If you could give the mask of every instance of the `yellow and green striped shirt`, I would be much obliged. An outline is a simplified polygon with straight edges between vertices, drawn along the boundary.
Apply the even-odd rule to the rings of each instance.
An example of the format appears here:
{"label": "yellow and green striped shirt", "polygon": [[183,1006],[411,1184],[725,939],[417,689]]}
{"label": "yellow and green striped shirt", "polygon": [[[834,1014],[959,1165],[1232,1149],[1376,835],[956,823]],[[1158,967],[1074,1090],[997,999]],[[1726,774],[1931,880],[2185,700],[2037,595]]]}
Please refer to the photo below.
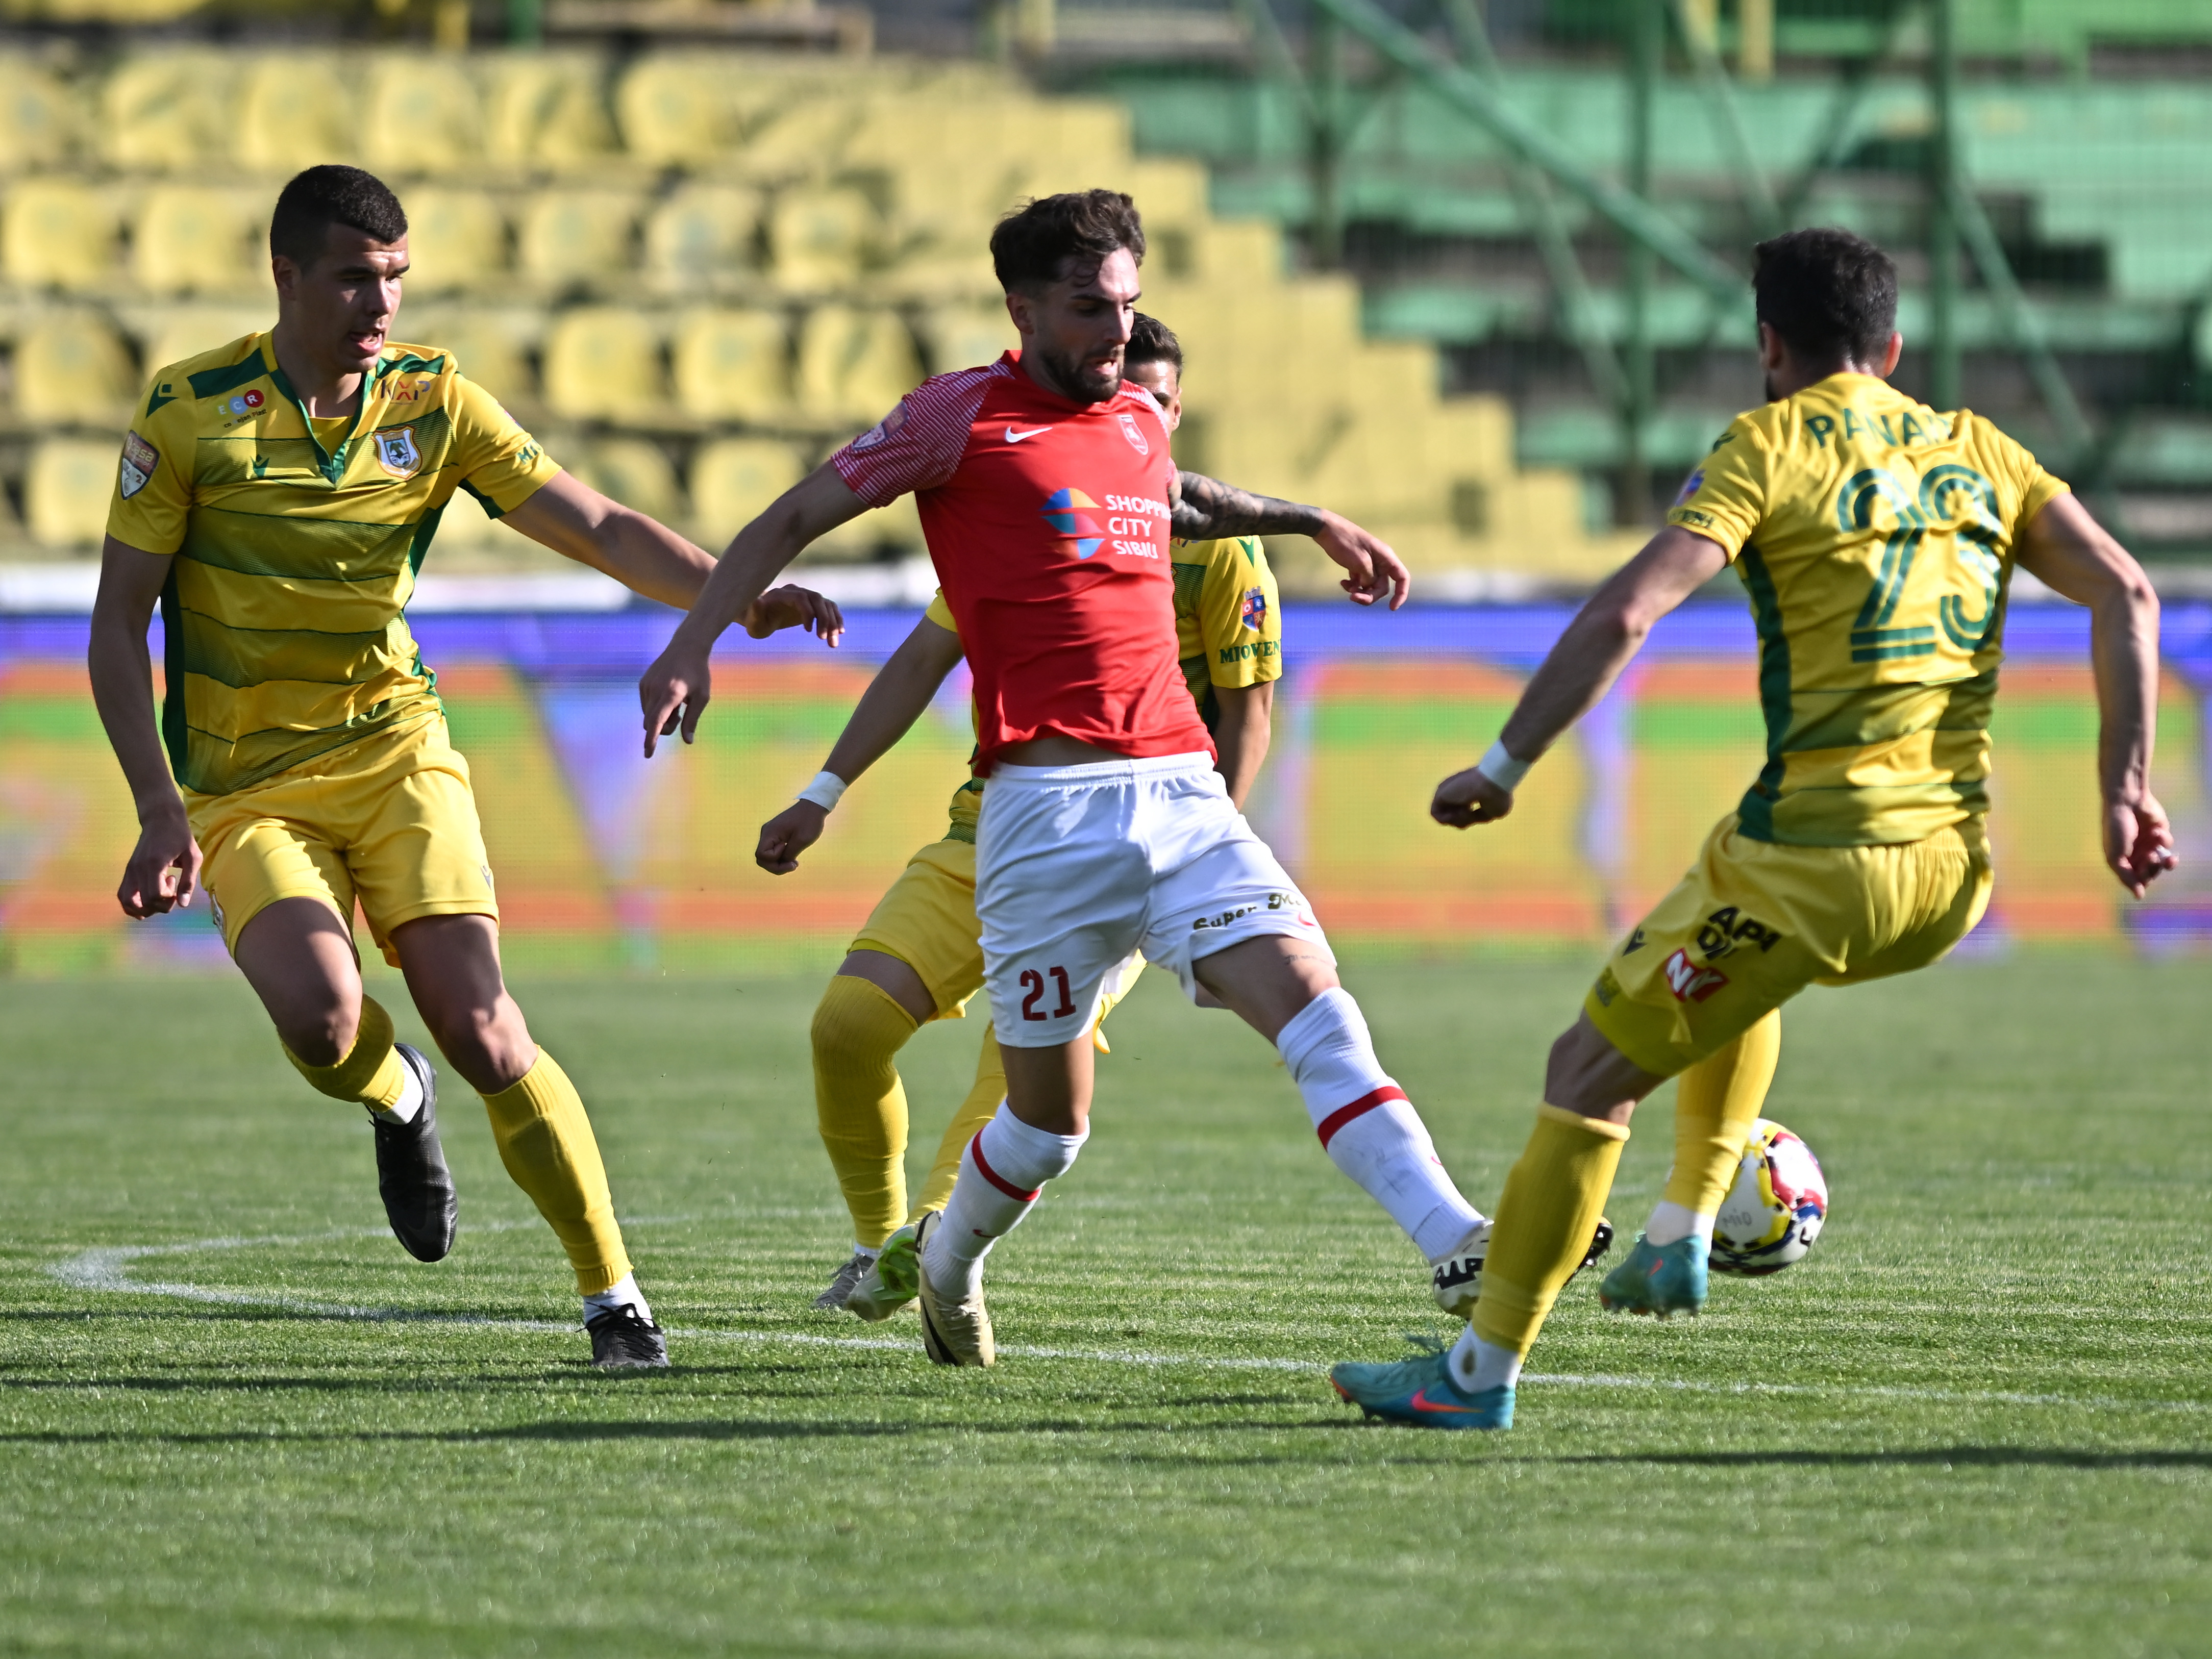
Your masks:
{"label": "yellow and green striped shirt", "polygon": [[404,613],[442,510],[457,489],[468,489],[494,517],[514,509],[560,471],[487,392],[461,377],[451,356],[421,345],[386,344],[350,417],[311,420],[264,333],[161,369],[127,437],[106,529],[121,544],[174,559],[162,596],[167,683],[161,730],[178,783],[200,794],[228,793],[361,739],[426,718],[438,709],[434,677],[423,664]]}
{"label": "yellow and green striped shirt", "polygon": [[2006,598],[2019,535],[2047,502],[2067,489],[2017,443],[1972,411],[1939,414],[1873,377],[1846,373],[1737,417],[1684,486],[1667,520],[1717,541],[1733,560],[1749,596],[1759,642],[1759,685],[1767,735],[1767,763],[1739,805],[1740,831],[1753,839],[1814,847],[1913,842],[1987,810],[1990,709],[1996,692]]}

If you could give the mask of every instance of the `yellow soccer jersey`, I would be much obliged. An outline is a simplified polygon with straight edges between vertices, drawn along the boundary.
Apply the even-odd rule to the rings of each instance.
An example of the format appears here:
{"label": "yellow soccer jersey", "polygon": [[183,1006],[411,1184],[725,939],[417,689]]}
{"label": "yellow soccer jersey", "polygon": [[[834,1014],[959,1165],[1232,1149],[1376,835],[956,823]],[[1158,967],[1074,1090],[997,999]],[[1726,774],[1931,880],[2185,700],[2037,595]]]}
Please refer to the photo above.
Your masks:
{"label": "yellow soccer jersey", "polygon": [[262,333],[160,370],[125,442],[107,532],[125,545],[174,558],[163,593],[167,689],[161,729],[178,783],[201,794],[226,794],[368,736],[422,718],[438,708],[434,676],[423,665],[403,613],[442,510],[458,487],[470,489],[495,517],[517,507],[560,471],[488,392],[461,377],[450,355],[420,346],[386,344],[351,417],[312,421]]}
{"label": "yellow soccer jersey", "polygon": [[1990,711],[1996,690],[2005,599],[2019,534],[2045,503],[2067,489],[2018,444],[1972,412],[1936,413],[1870,376],[1839,374],[1790,398],[1739,416],[1685,484],[1667,520],[1711,538],[1729,553],[1747,591],[1758,632],[1768,763],[1738,807],[1741,832],[1759,840],[1815,847],[1911,842],[1986,810]]}
{"label": "yellow soccer jersey", "polygon": [[[1175,611],[1185,680],[1210,731],[1219,714],[1215,686],[1239,689],[1277,679],[1280,673],[1280,610],[1275,579],[1257,538],[1232,538],[1195,543],[1176,541],[1171,545]],[[950,838],[974,841],[984,781],[971,777],[957,789],[950,805]],[[926,611],[927,619],[957,635],[957,628],[940,590]]]}

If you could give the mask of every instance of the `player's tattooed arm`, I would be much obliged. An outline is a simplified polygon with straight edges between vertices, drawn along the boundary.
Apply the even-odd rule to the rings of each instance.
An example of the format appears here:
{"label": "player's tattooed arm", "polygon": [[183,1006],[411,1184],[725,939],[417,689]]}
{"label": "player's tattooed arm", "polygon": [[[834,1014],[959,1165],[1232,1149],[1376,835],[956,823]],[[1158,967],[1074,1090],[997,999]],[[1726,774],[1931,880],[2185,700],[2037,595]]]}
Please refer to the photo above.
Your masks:
{"label": "player's tattooed arm", "polygon": [[1364,605],[1387,597],[1393,611],[1404,603],[1410,591],[1410,578],[1404,564],[1389,545],[1340,515],[1322,508],[1255,494],[1199,474],[1178,471],[1170,484],[1170,520],[1173,535],[1188,541],[1249,535],[1300,534],[1309,536],[1348,574],[1341,585],[1354,603]]}

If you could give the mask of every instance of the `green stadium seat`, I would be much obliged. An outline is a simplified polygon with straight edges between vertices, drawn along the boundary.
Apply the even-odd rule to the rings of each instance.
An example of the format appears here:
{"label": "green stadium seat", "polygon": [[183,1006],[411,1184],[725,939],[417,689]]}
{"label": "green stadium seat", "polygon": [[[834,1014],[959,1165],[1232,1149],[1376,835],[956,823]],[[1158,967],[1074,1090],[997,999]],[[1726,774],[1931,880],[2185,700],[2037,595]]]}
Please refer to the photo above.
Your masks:
{"label": "green stadium seat", "polygon": [[684,413],[700,420],[767,422],[788,414],[793,400],[789,343],[783,319],[775,313],[753,310],[707,310],[691,313],[678,325],[672,353],[676,399]]}
{"label": "green stadium seat", "polygon": [[788,291],[805,293],[834,291],[854,286],[879,249],[883,228],[879,214],[869,198],[857,188],[838,187],[827,189],[795,188],[779,196],[769,217],[769,237],[775,279]]}
{"label": "green stadium seat", "polygon": [[230,137],[236,160],[249,168],[283,177],[316,162],[350,158],[359,155],[355,88],[333,62],[323,57],[284,52],[261,57],[246,64],[234,102]]}
{"label": "green stadium seat", "polygon": [[54,76],[30,61],[0,58],[0,173],[10,173],[55,166],[73,153],[84,127],[84,113],[74,93]]}
{"label": "green stadium seat", "polygon": [[585,483],[611,498],[670,526],[682,526],[690,517],[677,477],[665,451],[650,441],[634,438],[607,438],[587,446],[569,467]]}
{"label": "green stadium seat", "polygon": [[508,268],[506,220],[496,201],[484,191],[426,186],[408,191],[404,203],[408,216],[410,261],[405,289],[410,295],[483,292],[505,282]]}
{"label": "green stadium seat", "polygon": [[657,288],[669,293],[707,293],[730,287],[757,268],[757,241],[763,205],[757,191],[724,185],[691,184],[678,190],[651,211],[644,232],[646,272]]}
{"label": "green stadium seat", "polygon": [[126,421],[141,382],[127,346],[107,319],[94,311],[70,310],[48,313],[30,325],[16,342],[11,365],[16,412],[21,418],[45,425],[91,425],[116,428]]}
{"label": "green stadium seat", "polygon": [[941,374],[994,362],[1006,350],[1018,345],[1018,336],[1002,301],[993,305],[967,305],[940,307],[929,313],[923,321],[924,337],[928,348],[929,373]]}
{"label": "green stadium seat", "polygon": [[609,278],[630,271],[635,262],[635,237],[639,203],[629,194],[601,191],[548,190],[536,194],[526,204],[518,226],[517,264],[523,275],[543,293],[553,295],[605,289]]}
{"label": "green stadium seat", "polygon": [[362,136],[372,167],[402,173],[448,173],[475,165],[483,150],[478,89],[460,61],[446,56],[416,52],[378,57],[369,74]]}
{"label": "green stadium seat", "polygon": [[652,57],[640,60],[624,74],[615,92],[616,116],[628,152],[633,159],[647,165],[697,167],[732,146],[738,135],[738,113],[727,91],[726,75],[712,59]]}
{"label": "green stadium seat", "polygon": [[742,529],[806,473],[807,466],[800,450],[787,442],[763,438],[730,438],[707,442],[695,453],[690,471],[694,538],[717,553]]}
{"label": "green stadium seat", "polygon": [[483,89],[485,153],[492,161],[509,166],[564,167],[596,161],[617,150],[617,141],[602,88],[604,69],[597,55],[521,51],[480,58]]}
{"label": "green stadium seat", "polygon": [[73,178],[48,177],[23,180],[8,194],[4,218],[0,218],[0,266],[9,283],[25,288],[89,293],[110,284],[118,274],[120,215],[107,192]]}
{"label": "green stadium seat", "polygon": [[874,422],[923,379],[918,355],[903,321],[892,312],[823,306],[809,313],[800,331],[795,380],[799,406],[816,418],[836,423]]}
{"label": "green stadium seat", "polygon": [[628,308],[587,307],[563,312],[556,319],[544,346],[542,365],[544,400],[552,412],[567,418],[599,422],[665,419],[667,410],[659,337],[655,320]]}
{"label": "green stadium seat", "polygon": [[120,431],[112,438],[47,437],[33,446],[25,469],[23,483],[26,528],[34,543],[52,550],[97,548],[105,536],[108,503],[114,493],[121,442]]}
{"label": "green stadium seat", "polygon": [[108,76],[101,87],[95,131],[104,158],[125,171],[177,174],[199,173],[227,158],[234,115],[229,106],[234,58],[216,52],[173,49],[127,61]]}
{"label": "green stadium seat", "polygon": [[234,294],[267,289],[271,282],[265,239],[267,203],[259,196],[218,187],[179,185],[158,186],[146,192],[133,222],[131,269],[140,287],[155,295]]}
{"label": "green stadium seat", "polygon": [[460,372],[510,409],[535,400],[535,386],[519,322],[528,319],[511,313],[435,309],[417,313],[410,307],[402,316],[398,334],[404,340],[453,354]]}

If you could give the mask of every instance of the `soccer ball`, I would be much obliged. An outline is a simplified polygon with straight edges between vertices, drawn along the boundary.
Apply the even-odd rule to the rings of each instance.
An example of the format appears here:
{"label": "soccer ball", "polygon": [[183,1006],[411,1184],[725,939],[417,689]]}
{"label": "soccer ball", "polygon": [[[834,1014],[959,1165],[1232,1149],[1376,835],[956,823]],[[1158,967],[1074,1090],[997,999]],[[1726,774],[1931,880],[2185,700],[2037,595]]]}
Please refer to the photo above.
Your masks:
{"label": "soccer ball", "polygon": [[1824,1175],[1812,1151],[1801,1138],[1780,1124],[1761,1118],[1754,1125],[1735,1182],[1723,1200],[1716,1219],[1709,1265],[1711,1270],[1744,1276],[1769,1275],[1806,1256],[1819,1234],[1827,1212],[1827,1191]]}

